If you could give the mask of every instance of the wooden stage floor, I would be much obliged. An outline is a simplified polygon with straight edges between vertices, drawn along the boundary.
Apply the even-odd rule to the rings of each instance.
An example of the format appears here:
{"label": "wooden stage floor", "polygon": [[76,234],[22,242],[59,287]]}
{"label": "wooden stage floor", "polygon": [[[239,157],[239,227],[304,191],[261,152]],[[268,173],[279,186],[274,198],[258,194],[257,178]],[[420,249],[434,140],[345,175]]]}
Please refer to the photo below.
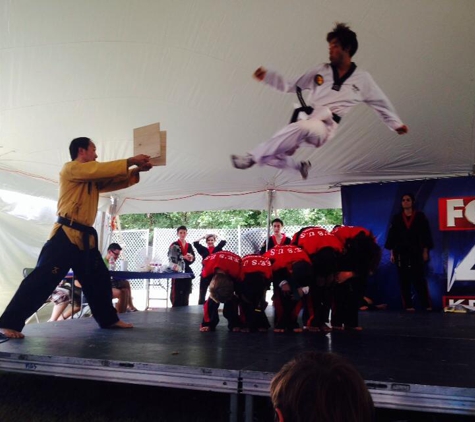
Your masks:
{"label": "wooden stage floor", "polygon": [[92,318],[88,318],[52,323],[30,324],[24,328],[25,340],[10,340],[0,344],[0,370],[7,371],[171,387],[244,395],[252,401],[252,396],[268,396],[270,380],[285,362],[300,352],[310,350],[336,352],[348,358],[360,371],[367,383],[377,407],[469,415],[475,415],[475,366],[472,360],[475,355],[475,315],[465,314],[421,313],[407,313],[390,311],[360,312],[360,323],[364,328],[363,332],[301,333],[229,333],[223,317],[215,332],[202,333],[198,330],[203,311],[200,306],[123,314],[123,319],[136,325],[132,330],[100,330]]}

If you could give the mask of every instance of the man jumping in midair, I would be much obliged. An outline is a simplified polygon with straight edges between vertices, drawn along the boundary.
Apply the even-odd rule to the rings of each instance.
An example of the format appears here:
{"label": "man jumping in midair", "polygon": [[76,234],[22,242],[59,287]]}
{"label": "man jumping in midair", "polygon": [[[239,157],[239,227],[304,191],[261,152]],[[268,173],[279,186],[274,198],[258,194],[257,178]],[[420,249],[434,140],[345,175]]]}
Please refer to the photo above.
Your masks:
{"label": "man jumping in midair", "polygon": [[358,69],[351,59],[358,49],[357,35],[345,24],[339,23],[327,36],[330,63],[321,64],[293,81],[287,81],[276,72],[260,67],[254,73],[254,78],[267,84],[280,91],[287,92],[296,92],[300,90],[311,90],[308,100],[311,107],[306,107],[307,116],[304,112],[304,120],[299,120],[289,124],[279,131],[270,139],[260,144],[244,156],[235,155],[231,156],[234,167],[246,170],[255,164],[272,166],[279,168],[291,168],[299,171],[303,179],[307,178],[311,163],[307,161],[295,162],[291,156],[303,143],[318,148],[333,137],[340,121],[352,107],[362,102],[373,108],[387,126],[401,135],[408,132],[408,127],[402,123],[390,101],[374,81],[368,72]]}

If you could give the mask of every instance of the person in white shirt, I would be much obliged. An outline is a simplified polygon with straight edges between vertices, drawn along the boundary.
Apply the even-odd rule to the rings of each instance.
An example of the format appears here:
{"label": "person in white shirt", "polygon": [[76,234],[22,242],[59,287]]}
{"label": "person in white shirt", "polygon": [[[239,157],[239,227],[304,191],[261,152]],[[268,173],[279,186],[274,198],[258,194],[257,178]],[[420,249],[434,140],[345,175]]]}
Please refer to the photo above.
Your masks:
{"label": "person in white shirt", "polygon": [[357,35],[346,25],[339,22],[327,36],[330,63],[321,64],[298,78],[288,81],[276,72],[260,67],[254,72],[254,78],[265,83],[282,92],[298,92],[302,90],[311,90],[308,100],[311,105],[298,114],[298,120],[286,126],[267,141],[263,142],[244,156],[235,155],[231,156],[234,167],[240,169],[247,169],[255,164],[272,166],[280,169],[289,168],[300,171],[302,178],[306,179],[311,166],[310,161],[295,162],[292,156],[301,145],[320,147],[333,137],[340,121],[352,107],[360,103],[365,103],[372,108],[389,128],[402,135],[408,133],[408,127],[403,124],[390,101],[374,81],[368,72],[358,69],[351,59],[358,49]]}

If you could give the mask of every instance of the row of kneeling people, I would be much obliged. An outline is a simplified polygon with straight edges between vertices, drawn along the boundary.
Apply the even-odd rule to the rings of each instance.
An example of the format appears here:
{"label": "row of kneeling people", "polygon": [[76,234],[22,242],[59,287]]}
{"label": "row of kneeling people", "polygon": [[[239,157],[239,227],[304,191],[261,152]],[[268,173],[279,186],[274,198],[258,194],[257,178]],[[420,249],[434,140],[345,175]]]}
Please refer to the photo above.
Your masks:
{"label": "row of kneeling people", "polygon": [[[304,329],[327,332],[333,329],[361,330],[358,321],[358,312],[364,297],[368,276],[375,271],[380,261],[381,251],[371,232],[364,228],[351,226],[337,226],[330,232],[320,227],[305,227],[296,233],[289,244],[275,245],[262,255],[253,254],[242,257],[228,251],[222,251],[209,255],[203,262],[202,279],[209,281],[209,295],[205,302],[201,331],[214,331],[219,321],[218,307],[223,303],[223,316],[227,319],[229,331],[266,331],[271,327],[265,311],[268,304],[265,299],[267,290],[273,285],[274,332],[294,331],[299,333]],[[300,313],[303,320],[299,324]]]}

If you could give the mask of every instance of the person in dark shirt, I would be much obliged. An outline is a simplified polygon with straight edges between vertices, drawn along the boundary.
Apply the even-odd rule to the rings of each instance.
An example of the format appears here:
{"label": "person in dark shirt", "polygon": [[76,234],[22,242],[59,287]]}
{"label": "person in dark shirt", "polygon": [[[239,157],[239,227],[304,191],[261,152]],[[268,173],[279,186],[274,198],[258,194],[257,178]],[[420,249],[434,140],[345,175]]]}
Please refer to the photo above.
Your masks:
{"label": "person in dark shirt", "polygon": [[425,275],[425,265],[429,260],[429,252],[433,247],[432,235],[428,221],[424,213],[414,209],[415,199],[412,193],[403,194],[401,199],[402,207],[402,211],[393,216],[385,245],[386,249],[390,250],[391,254],[390,259],[392,263],[396,264],[398,269],[403,306],[408,311],[413,311],[415,310],[412,298],[412,287],[416,290],[421,306],[428,311],[432,310],[432,306],[428,287]]}
{"label": "person in dark shirt", "polygon": [[[212,234],[208,234],[193,242],[193,245],[201,256],[203,260],[210,255],[219,251],[221,251],[226,244],[226,240],[221,240],[216,247],[215,245],[216,239],[216,235]],[[205,299],[206,293],[212,277],[203,277],[203,272],[200,278],[200,291],[198,304],[200,305],[205,303]],[[200,244],[201,239],[206,241],[206,247]]]}

